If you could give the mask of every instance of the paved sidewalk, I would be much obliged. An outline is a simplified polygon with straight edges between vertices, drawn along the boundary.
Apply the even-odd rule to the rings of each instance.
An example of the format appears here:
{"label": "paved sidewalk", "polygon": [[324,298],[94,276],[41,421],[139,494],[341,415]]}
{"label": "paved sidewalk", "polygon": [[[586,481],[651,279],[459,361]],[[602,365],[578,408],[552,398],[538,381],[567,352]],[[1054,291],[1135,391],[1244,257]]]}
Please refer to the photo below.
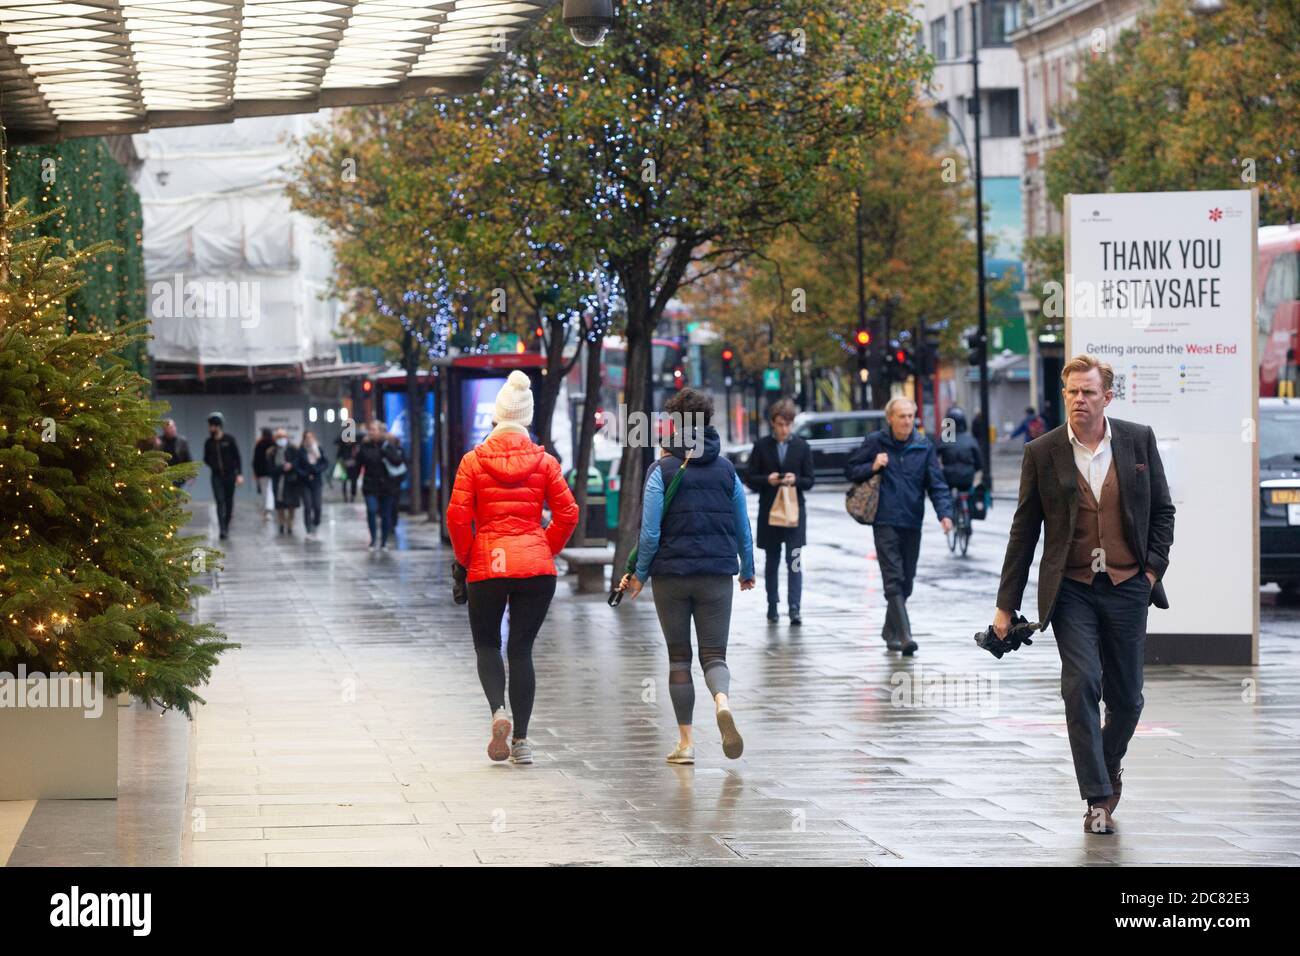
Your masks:
{"label": "paved sidewalk", "polygon": [[[503,864],[1109,864],[1113,863],[1300,864],[1300,659],[1295,616],[1267,639],[1261,668],[1149,668],[1146,713],[1129,756],[1117,837],[1085,835],[1064,732],[1057,654],[1049,636],[1000,663],[973,648],[988,587],[942,592],[923,576],[913,603],[920,655],[909,663],[887,653],[877,634],[884,614],[868,537],[852,526],[827,529],[840,553],[858,552],[862,576],[832,569],[810,577],[803,629],[767,625],[761,592],[737,594],[731,651],[734,707],[747,744],[742,760],[724,759],[701,677],[697,677],[698,765],[692,770],[663,763],[676,735],[666,687],[666,657],[649,595],[611,611],[600,596],[575,596],[564,578],[536,648],[539,691],[531,733],[538,759],[532,768],[490,763],[485,756],[489,713],[477,681],[465,610],[450,602],[448,560],[434,527],[401,523],[400,551],[369,553],[361,506],[330,504],[319,543],[278,537],[246,508],[237,517],[224,572],[199,611],[245,645],[222,662],[196,719],[190,797],[197,832],[186,834],[182,862],[201,865]],[[927,530],[926,555],[950,561],[940,537]]]}

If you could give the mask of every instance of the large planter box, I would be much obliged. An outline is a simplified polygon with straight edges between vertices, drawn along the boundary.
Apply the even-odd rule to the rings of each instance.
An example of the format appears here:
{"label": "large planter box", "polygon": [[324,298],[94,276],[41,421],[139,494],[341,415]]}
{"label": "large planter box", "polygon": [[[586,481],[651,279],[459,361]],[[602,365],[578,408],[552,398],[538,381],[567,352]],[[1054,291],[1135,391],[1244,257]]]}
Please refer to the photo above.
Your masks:
{"label": "large planter box", "polygon": [[[0,688],[0,800],[69,799],[113,799],[117,798],[118,709],[116,697],[102,697],[97,716],[87,716],[88,710],[81,702],[74,706],[14,706],[16,678],[5,674],[0,681],[10,680],[10,688]],[[24,677],[26,701],[32,700],[34,684],[42,683],[42,690],[35,690],[42,702],[57,702],[59,679]]]}

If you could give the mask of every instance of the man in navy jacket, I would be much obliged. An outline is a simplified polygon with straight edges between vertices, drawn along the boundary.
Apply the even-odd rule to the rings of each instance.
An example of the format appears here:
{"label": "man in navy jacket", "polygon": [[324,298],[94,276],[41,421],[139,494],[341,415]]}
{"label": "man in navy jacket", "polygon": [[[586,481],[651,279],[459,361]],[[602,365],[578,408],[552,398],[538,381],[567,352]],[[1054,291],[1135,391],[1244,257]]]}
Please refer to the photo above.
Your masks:
{"label": "man in navy jacket", "polygon": [[952,528],[952,510],[949,489],[932,442],[915,430],[916,405],[909,399],[900,397],[889,400],[885,408],[887,427],[867,436],[845,465],[845,477],[853,483],[863,482],[880,472],[881,478],[878,511],[872,528],[888,606],[882,636],[890,650],[901,650],[905,657],[914,654],[918,646],[911,633],[905,602],[912,590],[919,553],[926,493],[946,533]]}

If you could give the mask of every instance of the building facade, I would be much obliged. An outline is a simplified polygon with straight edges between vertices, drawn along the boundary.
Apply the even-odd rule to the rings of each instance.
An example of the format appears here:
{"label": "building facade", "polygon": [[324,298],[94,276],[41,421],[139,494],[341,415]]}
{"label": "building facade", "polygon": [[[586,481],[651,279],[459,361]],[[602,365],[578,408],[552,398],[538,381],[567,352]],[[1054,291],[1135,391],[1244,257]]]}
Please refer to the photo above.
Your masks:
{"label": "building facade", "polygon": [[[1133,27],[1141,13],[1152,6],[1151,0],[1027,0],[1019,4],[1018,26],[1009,37],[1020,64],[1023,119],[1021,134],[1023,233],[1026,240],[1062,233],[1062,210],[1051,203],[1047,194],[1044,171],[1048,155],[1062,143],[1063,133],[1059,111],[1072,100],[1076,83],[1089,59],[1108,55],[1121,33]],[[1061,422],[1057,383],[1063,360],[1063,331],[1058,324],[1037,325],[1042,289],[1026,288],[1021,296],[1028,344],[1029,383],[1026,403],[1042,409],[1051,426]]]}

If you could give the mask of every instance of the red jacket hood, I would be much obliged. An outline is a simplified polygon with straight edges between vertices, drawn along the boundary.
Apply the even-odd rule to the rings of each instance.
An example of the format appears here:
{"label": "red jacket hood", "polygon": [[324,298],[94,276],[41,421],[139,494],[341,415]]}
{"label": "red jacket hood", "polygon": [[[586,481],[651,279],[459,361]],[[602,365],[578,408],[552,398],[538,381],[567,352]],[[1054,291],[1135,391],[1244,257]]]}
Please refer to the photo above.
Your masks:
{"label": "red jacket hood", "polygon": [[536,471],[541,464],[545,451],[540,445],[534,444],[528,436],[517,432],[505,431],[491,435],[476,448],[476,456],[484,471],[497,481],[506,484],[517,484]]}

